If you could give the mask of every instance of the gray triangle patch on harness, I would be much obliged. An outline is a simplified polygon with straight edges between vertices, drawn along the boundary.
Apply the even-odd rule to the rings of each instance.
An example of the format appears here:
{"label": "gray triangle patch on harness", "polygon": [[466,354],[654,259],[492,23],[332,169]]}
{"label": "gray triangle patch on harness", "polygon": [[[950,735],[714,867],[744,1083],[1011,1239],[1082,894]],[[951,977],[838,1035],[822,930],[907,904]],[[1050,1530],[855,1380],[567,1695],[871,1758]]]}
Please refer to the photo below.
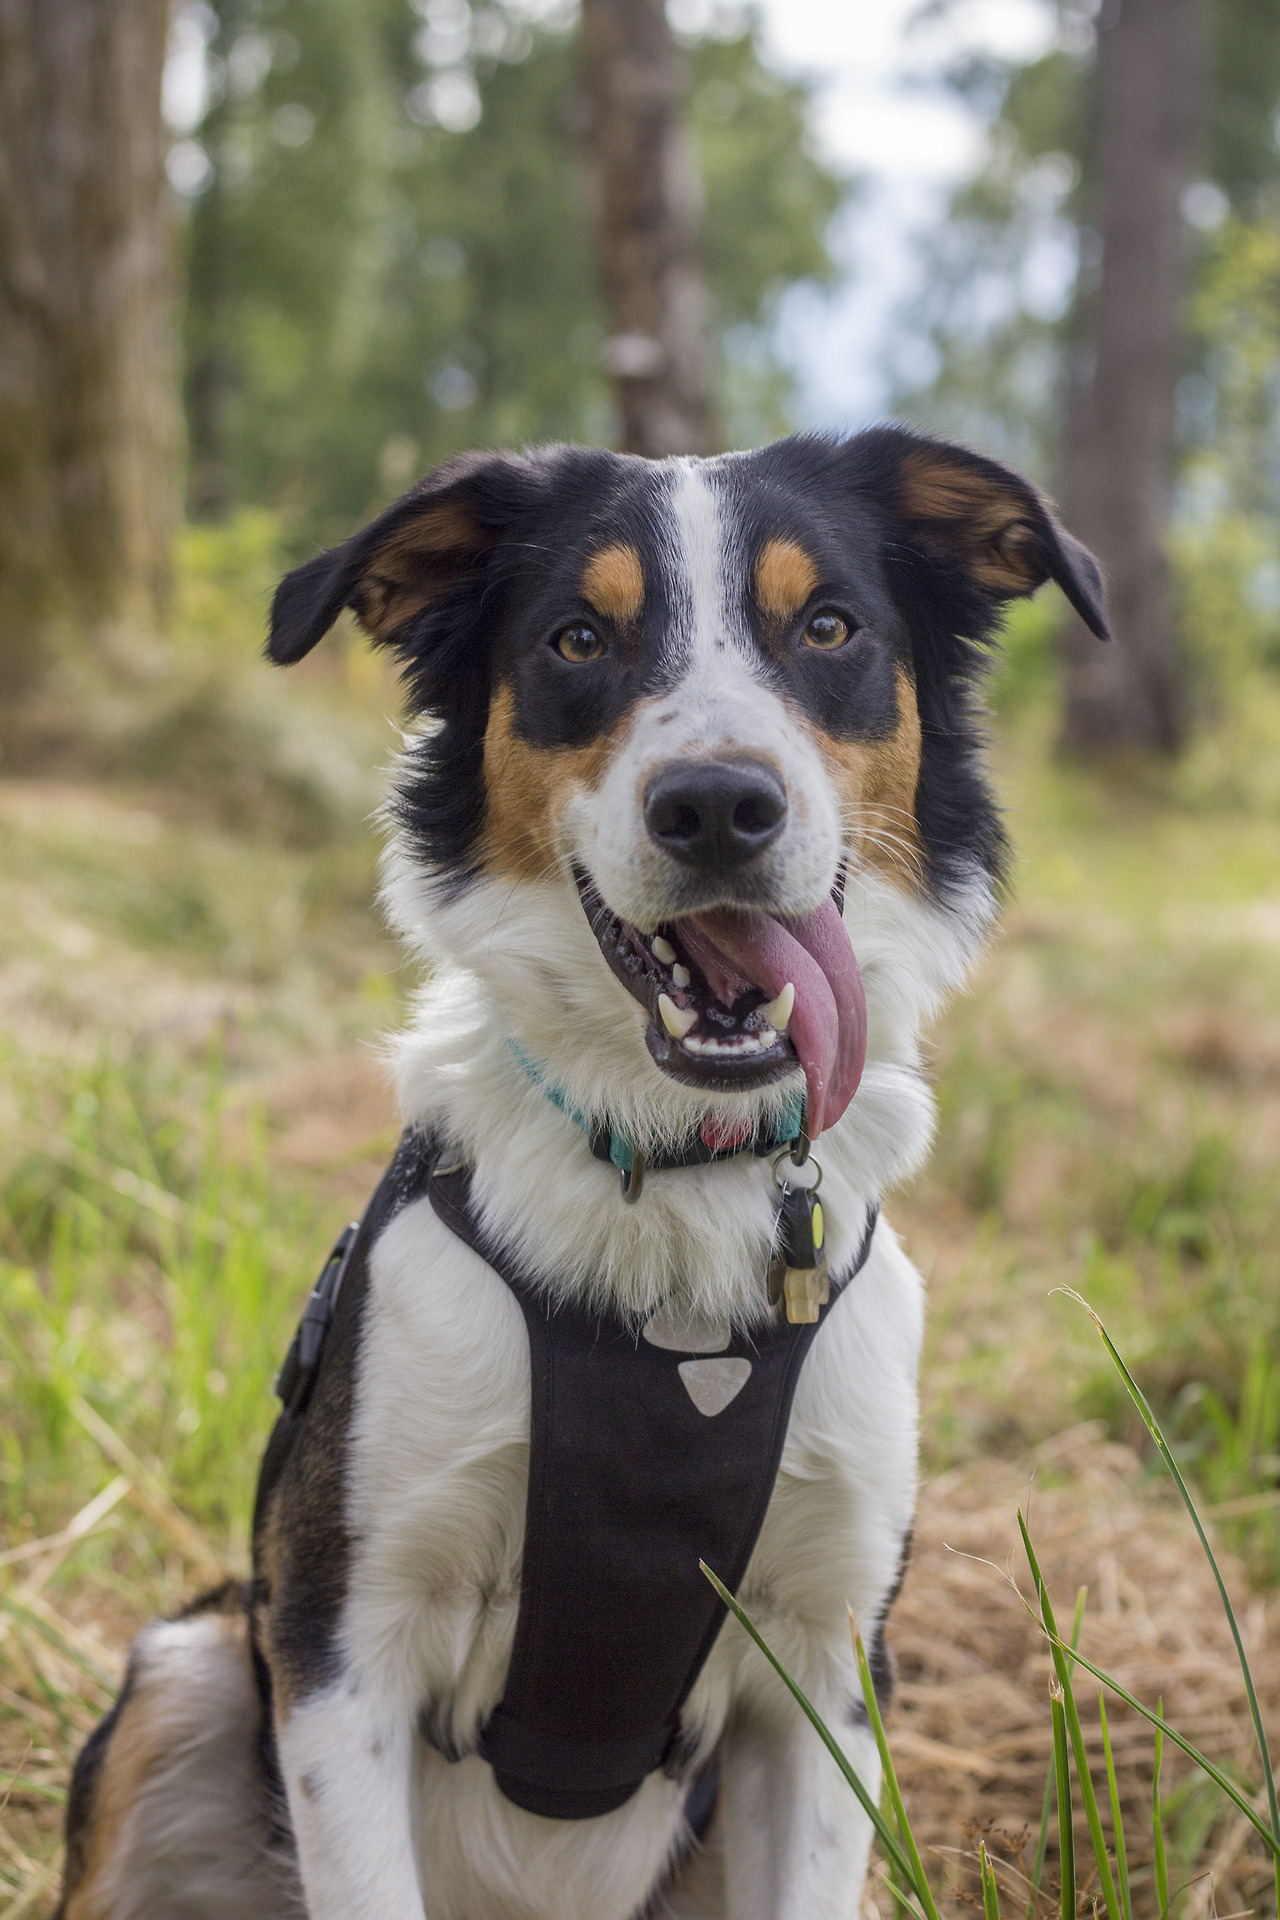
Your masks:
{"label": "gray triangle patch on harness", "polygon": [[723,1411],[736,1397],[746,1384],[752,1372],[752,1363],[747,1359],[730,1357],[704,1360],[687,1360],[679,1364],[677,1371],[693,1404],[704,1416],[713,1417]]}

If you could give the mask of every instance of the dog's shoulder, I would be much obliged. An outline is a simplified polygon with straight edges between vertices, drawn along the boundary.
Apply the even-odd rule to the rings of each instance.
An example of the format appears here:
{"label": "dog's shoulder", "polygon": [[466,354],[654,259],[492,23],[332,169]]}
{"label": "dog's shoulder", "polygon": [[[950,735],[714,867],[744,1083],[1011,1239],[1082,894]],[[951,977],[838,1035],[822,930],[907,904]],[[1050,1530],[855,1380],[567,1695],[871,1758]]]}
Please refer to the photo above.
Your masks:
{"label": "dog's shoulder", "polygon": [[498,1275],[439,1219],[431,1203],[432,1145],[410,1130],[370,1206],[339,1294],[310,1406],[297,1422],[282,1421],[287,1456],[261,1509],[255,1539],[255,1604],[259,1635],[279,1694],[298,1698],[331,1683],[350,1663],[350,1649],[379,1644],[361,1625],[367,1603],[417,1609],[505,1585],[514,1597],[527,1468],[529,1417],[528,1344],[519,1307]]}

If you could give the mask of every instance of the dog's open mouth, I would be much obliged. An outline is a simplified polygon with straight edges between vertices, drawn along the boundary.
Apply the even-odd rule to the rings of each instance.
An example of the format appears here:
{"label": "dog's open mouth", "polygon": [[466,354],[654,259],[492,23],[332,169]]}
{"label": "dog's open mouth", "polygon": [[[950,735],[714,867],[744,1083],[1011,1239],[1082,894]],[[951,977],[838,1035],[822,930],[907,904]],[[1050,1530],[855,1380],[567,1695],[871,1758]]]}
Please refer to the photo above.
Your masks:
{"label": "dog's open mouth", "polygon": [[671,920],[652,934],[642,934],[609,910],[588,877],[578,869],[575,874],[586,915],[608,965],[651,1016],[645,1039],[656,1065],[679,1081],[709,1091],[751,1091],[773,1083],[802,1067],[806,1078],[808,1130],[812,1139],[841,1116],[857,1089],[865,1062],[867,1027],[865,995],[858,963],[834,898],[803,919],[783,921],[760,912],[721,909]]}

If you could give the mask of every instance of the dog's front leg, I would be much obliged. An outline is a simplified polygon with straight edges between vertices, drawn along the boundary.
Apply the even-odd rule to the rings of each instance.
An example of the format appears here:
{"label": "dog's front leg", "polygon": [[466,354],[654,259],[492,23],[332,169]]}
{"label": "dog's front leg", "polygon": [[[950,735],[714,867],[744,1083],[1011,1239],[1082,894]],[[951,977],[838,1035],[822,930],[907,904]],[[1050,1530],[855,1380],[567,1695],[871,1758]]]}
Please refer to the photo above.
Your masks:
{"label": "dog's front leg", "polygon": [[[790,1701],[755,1701],[739,1710],[722,1746],[722,1791],[725,1826],[726,1920],[856,1920],[871,1840],[870,1822],[811,1725]],[[879,1797],[880,1769],[873,1737],[864,1722],[849,1725],[849,1691],[841,1699],[811,1694],[873,1798]]]}
{"label": "dog's front leg", "polygon": [[425,1920],[414,1845],[411,1804],[414,1731],[402,1700],[392,1703],[347,1675],[332,1686],[301,1701],[278,1720],[277,1739],[309,1920]]}

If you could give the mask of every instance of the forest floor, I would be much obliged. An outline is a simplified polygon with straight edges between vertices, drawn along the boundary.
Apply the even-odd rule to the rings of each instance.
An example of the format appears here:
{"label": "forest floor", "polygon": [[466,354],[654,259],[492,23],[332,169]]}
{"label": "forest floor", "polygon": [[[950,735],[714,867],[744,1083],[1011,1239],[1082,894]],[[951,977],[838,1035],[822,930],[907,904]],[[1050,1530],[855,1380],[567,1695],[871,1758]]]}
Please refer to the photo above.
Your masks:
{"label": "forest floor", "polygon": [[[1280,1151],[1280,819],[1184,805],[1052,768],[1046,716],[1032,704],[1006,729],[997,753],[1018,859],[1005,929],[933,1040],[941,1128],[930,1170],[889,1205],[893,1222],[930,1283],[931,1313],[923,1380],[925,1481],[915,1555],[891,1630],[901,1681],[890,1732],[918,1833],[960,1904],[973,1905],[976,1836],[986,1833],[1012,1895],[1033,1848],[1050,1750],[1046,1651],[1006,1577],[1025,1498],[1061,1617],[1088,1586],[1083,1649],[1254,1785],[1239,1672],[1205,1566],[1084,1311],[1053,1288],[1077,1287],[1103,1316],[1174,1435],[1225,1552],[1265,1710],[1279,1725],[1280,1405],[1274,1182]],[[398,1132],[377,1046],[411,984],[372,914],[373,839],[358,827],[305,840],[246,804],[231,818],[189,782],[0,779],[0,1008],[6,1069],[0,1099],[0,1515],[0,1920],[49,1915],[55,1902],[58,1831],[71,1758],[117,1683],[131,1632],[224,1569],[243,1571],[255,1459],[271,1417],[270,1383],[301,1299],[336,1227],[360,1208]],[[1179,1917],[1257,1908],[1269,1877],[1249,1830],[1180,1759],[1166,1764],[1171,1876]],[[1122,1712],[1114,1724],[1138,1910],[1150,1914],[1150,1730]]]}

